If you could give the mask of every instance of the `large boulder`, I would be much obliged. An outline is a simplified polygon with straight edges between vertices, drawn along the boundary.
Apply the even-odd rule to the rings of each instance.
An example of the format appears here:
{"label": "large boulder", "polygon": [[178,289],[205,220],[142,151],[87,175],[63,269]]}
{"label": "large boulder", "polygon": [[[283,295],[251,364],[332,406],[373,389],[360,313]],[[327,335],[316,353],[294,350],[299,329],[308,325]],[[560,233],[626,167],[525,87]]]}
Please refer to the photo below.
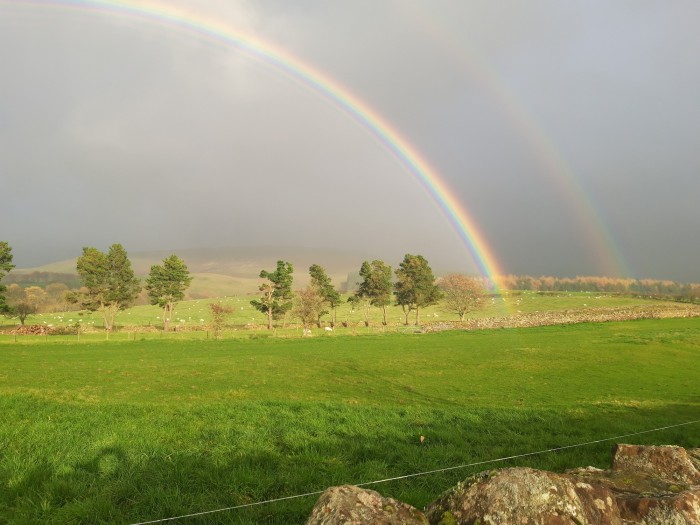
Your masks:
{"label": "large boulder", "polygon": [[586,480],[590,483],[608,487],[614,495],[623,523],[649,525],[700,525],[700,462],[697,449],[688,451],[680,447],[670,446],[641,446],[624,444],[614,446],[611,470],[581,469],[570,471],[569,475],[580,481]]}
{"label": "large boulder", "polygon": [[501,470],[485,472],[472,477],[449,490],[427,508],[426,514],[431,524],[449,525],[456,524],[472,525],[476,523],[494,525],[589,525],[598,524],[623,525],[614,497],[607,487],[574,481],[565,475],[525,468],[509,468]]}
{"label": "large boulder", "polygon": [[700,525],[700,455],[697,450],[686,452],[684,448],[624,445],[614,447],[612,467],[609,471],[589,467],[558,474],[524,468],[513,468],[479,474],[449,490],[427,508],[426,514],[431,524],[498,525],[516,524],[529,525]]}
{"label": "large boulder", "polygon": [[386,498],[377,492],[347,485],[327,489],[319,498],[306,523],[308,525],[362,525],[366,524],[389,525],[428,525],[428,521],[423,513],[411,506],[391,498]]}
{"label": "large boulder", "polygon": [[645,446],[618,444],[613,450],[612,471],[617,471],[645,473],[663,480],[691,485],[700,485],[700,461],[689,454],[684,448],[675,446]]}

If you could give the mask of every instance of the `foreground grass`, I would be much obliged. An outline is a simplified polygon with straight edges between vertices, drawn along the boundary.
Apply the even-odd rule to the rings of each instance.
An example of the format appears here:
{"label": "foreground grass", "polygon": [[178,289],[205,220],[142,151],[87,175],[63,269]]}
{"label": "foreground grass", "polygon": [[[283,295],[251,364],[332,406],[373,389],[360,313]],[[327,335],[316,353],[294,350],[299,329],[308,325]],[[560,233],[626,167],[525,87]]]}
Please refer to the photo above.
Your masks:
{"label": "foreground grass", "polygon": [[[134,523],[314,491],[340,483],[359,483],[616,436],[700,418],[700,320],[672,319],[524,329],[418,335],[212,341],[146,341],[2,346],[0,359],[0,523]],[[182,520],[174,523],[302,523],[317,498],[312,497]],[[469,473],[491,467],[486,465],[381,484],[371,487],[420,507]],[[525,465],[556,470],[583,465],[607,466],[612,441],[493,465]],[[700,446],[700,424],[626,438],[627,442]]]}

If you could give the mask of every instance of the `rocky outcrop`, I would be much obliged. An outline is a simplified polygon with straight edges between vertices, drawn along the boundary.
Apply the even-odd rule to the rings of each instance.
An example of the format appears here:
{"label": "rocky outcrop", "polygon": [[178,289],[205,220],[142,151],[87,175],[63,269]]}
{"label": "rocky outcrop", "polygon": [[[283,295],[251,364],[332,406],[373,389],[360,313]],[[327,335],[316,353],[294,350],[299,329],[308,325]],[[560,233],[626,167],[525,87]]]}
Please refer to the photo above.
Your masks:
{"label": "rocky outcrop", "polygon": [[590,467],[573,470],[560,474],[526,468],[511,468],[483,472],[467,479],[443,494],[426,508],[424,515],[412,507],[370,491],[348,486],[330,489],[321,496],[307,524],[429,523],[435,525],[700,525],[700,449],[687,451],[681,447],[618,445],[613,449],[612,467],[607,471]]}

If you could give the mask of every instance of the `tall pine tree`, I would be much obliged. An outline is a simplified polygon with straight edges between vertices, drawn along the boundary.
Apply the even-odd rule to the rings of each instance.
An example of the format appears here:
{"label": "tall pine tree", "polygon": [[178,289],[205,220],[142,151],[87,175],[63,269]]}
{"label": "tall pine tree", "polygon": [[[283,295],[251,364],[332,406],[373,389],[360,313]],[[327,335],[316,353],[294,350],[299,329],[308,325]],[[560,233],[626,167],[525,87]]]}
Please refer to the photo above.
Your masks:
{"label": "tall pine tree", "polygon": [[106,254],[93,247],[83,248],[83,253],[77,260],[77,270],[87,291],[80,298],[83,307],[89,310],[102,312],[105,329],[112,330],[117,312],[132,305],[141,290],[140,281],[135,276],[126,252],[121,244],[113,244]]}
{"label": "tall pine tree", "polygon": [[146,281],[146,287],[151,305],[159,305],[164,310],[162,315],[164,331],[168,331],[174,314],[175,303],[184,300],[185,292],[193,280],[184,261],[174,254],[163,260],[163,265],[153,265]]}
{"label": "tall pine tree", "polygon": [[363,280],[359,283],[359,287],[356,293],[356,297],[367,300],[373,306],[381,308],[383,313],[383,324],[387,326],[387,315],[386,308],[391,302],[391,298],[393,285],[392,280],[392,268],[381,260],[373,260],[372,262],[364,261],[360,270],[360,276]]}
{"label": "tall pine tree", "polygon": [[394,293],[397,305],[401,306],[405,314],[405,324],[408,325],[408,317],[411,311],[415,310],[415,325],[419,324],[419,309],[434,304],[441,299],[442,294],[435,282],[435,278],[427,260],[423,256],[406,254],[396,273],[397,280]]}
{"label": "tall pine tree", "polygon": [[268,329],[272,329],[272,323],[273,319],[278,319],[284,316],[292,307],[292,302],[293,294],[292,290],[293,276],[293,266],[291,263],[279,260],[275,272],[270,272],[263,269],[260,273],[260,277],[267,280],[260,285],[259,290],[263,293],[259,300],[255,300],[251,301],[251,305],[261,312],[267,314],[268,324]]}
{"label": "tall pine tree", "polygon": [[[13,258],[12,249],[6,241],[0,241],[0,280],[16,266],[12,262]],[[0,314],[10,312],[10,308],[7,304],[5,295],[6,287],[0,283]]]}
{"label": "tall pine tree", "polygon": [[[337,292],[332,283],[324,268],[314,263],[309,269],[309,273],[311,278],[311,286],[315,288],[326,304],[331,308],[332,314],[332,320],[331,325],[334,327],[336,323],[336,309],[341,303],[341,298],[339,292]],[[320,327],[320,318],[327,312],[320,310],[317,320],[317,326]]]}

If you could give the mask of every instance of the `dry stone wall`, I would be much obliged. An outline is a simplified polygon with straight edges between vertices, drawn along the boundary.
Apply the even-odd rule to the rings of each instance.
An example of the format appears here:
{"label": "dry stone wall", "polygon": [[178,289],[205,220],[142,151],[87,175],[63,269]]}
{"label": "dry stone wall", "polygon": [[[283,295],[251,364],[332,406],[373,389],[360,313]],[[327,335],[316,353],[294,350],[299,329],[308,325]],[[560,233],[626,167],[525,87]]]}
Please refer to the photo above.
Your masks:
{"label": "dry stone wall", "polygon": [[502,328],[519,328],[591,322],[623,321],[641,319],[651,319],[700,317],[700,305],[657,305],[621,308],[585,308],[569,310],[525,313],[503,317],[475,318],[467,319],[463,322],[442,322],[425,323],[421,326],[424,332],[461,329],[472,330]]}

